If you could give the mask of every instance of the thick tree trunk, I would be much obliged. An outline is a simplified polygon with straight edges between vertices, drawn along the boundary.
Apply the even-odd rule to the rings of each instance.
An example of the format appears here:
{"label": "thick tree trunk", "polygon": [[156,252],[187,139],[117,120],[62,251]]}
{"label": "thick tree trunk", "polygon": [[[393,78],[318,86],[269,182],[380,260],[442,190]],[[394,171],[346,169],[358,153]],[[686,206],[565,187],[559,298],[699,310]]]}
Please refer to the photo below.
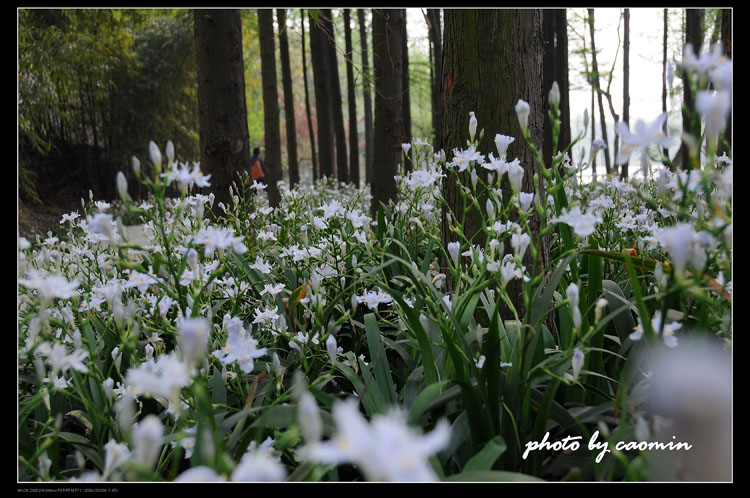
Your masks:
{"label": "thick tree trunk", "polygon": [[306,52],[305,43],[305,30],[304,23],[305,17],[303,8],[300,12],[301,16],[302,52],[303,77],[305,96],[305,105],[311,149],[312,161],[313,182],[317,181],[319,177],[319,171],[316,151],[315,138],[311,113],[307,72]]}
{"label": "thick tree trunk", "polygon": [[[588,8],[588,15],[591,40],[592,62],[592,78],[599,108],[601,132],[602,138],[605,144],[609,147],[607,132],[606,122],[602,100],[602,95],[600,87],[599,78],[598,65],[596,56],[595,35],[595,26],[594,9]],[[604,150],[605,166],[608,175],[611,171],[611,167],[609,150]]]}
{"label": "thick tree trunk", "polygon": [[402,150],[403,119],[401,78],[402,64],[402,38],[405,13],[404,9],[373,9],[373,49],[375,90],[374,142],[373,163],[377,170],[372,172],[371,189],[372,194],[371,215],[375,217],[381,202],[397,201],[397,190],[394,177],[401,158]]}
{"label": "thick tree trunk", "polygon": [[[556,150],[561,151],[571,143],[569,95],[568,66],[568,46],[566,9],[544,9],[543,14],[544,60],[543,66],[544,72],[544,79],[543,90],[548,92],[555,80],[558,84],[560,91],[560,101],[559,106],[561,125]],[[548,99],[544,99],[544,139],[543,156],[546,164],[550,165],[554,156],[552,148],[552,131],[547,114],[549,107]]]}
{"label": "thick tree trunk", "polygon": [[[686,9],[686,37],[685,41],[686,45],[691,44],[696,55],[700,54],[704,34],[702,24],[705,13],[704,9]],[[694,98],[689,84],[683,84],[683,133],[692,134],[691,123],[689,117],[694,111]],[[700,166],[697,162],[697,154],[693,164],[691,164],[691,157],[690,148],[683,143],[680,151],[682,168],[687,170]]]}
{"label": "thick tree trunk", "polygon": [[229,187],[237,172],[249,169],[250,153],[247,119],[240,10],[194,10],[194,22],[198,84],[199,132],[201,169],[204,173],[211,174],[211,188],[217,202],[229,203]]}
{"label": "thick tree trunk", "polygon": [[[525,169],[521,191],[544,197],[544,184],[540,184],[541,191],[535,193],[533,177],[539,166],[530,148],[526,146],[514,108],[519,98],[529,103],[531,111],[528,123],[531,139],[536,144],[542,144],[544,116],[542,11],[537,9],[499,10],[460,10],[446,9],[443,47],[442,144],[446,151],[465,147],[468,137],[469,112],[475,112],[480,128],[485,128],[485,135],[479,142],[478,149],[482,154],[497,153],[493,139],[497,133],[513,136],[517,139],[508,150],[508,158],[517,157]],[[443,196],[453,212],[452,220],[462,219],[464,215],[459,188],[453,175],[449,173],[444,179]],[[478,214],[473,210],[474,216],[467,216],[463,233],[472,243],[485,247]],[[523,314],[523,300],[518,281],[513,281],[508,287],[509,294],[519,313]],[[444,246],[458,238],[451,230],[444,210],[442,237]],[[530,237],[538,240],[541,230],[539,217],[532,216]],[[506,175],[502,182],[504,202],[509,202],[511,189]],[[546,267],[549,260],[548,250],[543,250],[540,256],[542,265]],[[463,186],[470,185],[468,170],[461,174]],[[500,313],[505,317],[511,317],[503,304]],[[532,265],[528,251],[526,265]],[[480,206],[484,206],[484,200],[480,199]],[[448,281],[449,290],[454,284]]]}
{"label": "thick tree trunk", "polygon": [[344,9],[343,13],[345,33],[345,41],[347,76],[347,86],[349,121],[349,181],[358,187],[360,182],[359,165],[359,155],[358,134],[356,104],[356,97],[353,72],[353,57],[352,38],[350,22],[350,9]]}
{"label": "thick tree trunk", "polygon": [[333,179],[334,149],[334,141],[331,115],[330,90],[328,86],[328,69],[323,45],[325,34],[322,28],[310,14],[310,47],[313,73],[317,122],[319,162],[319,172],[320,178],[325,177],[329,179]]}
{"label": "thick tree trunk", "polygon": [[370,87],[372,81],[370,75],[370,69],[368,59],[368,55],[367,32],[365,22],[365,13],[364,9],[358,9],[358,19],[360,31],[361,55],[361,62],[363,74],[363,92],[365,123],[365,180],[366,184],[370,184],[372,180],[373,147],[374,135],[373,122],[372,101]]}
{"label": "thick tree trunk", "polygon": [[258,16],[260,51],[261,58],[265,140],[265,159],[264,170],[270,207],[277,207],[280,203],[280,195],[277,183],[281,178],[281,156],[279,110],[278,100],[273,21],[273,11],[269,9],[258,9]]}
{"label": "thick tree trunk", "polygon": [[441,92],[442,94],[441,84],[443,79],[442,64],[442,35],[440,9],[427,9],[428,31],[433,57],[433,76],[431,90],[432,88],[432,118],[434,138],[433,141],[433,148],[436,152],[442,147],[441,114],[442,104]]}
{"label": "thick tree trunk", "polygon": [[279,30],[280,58],[281,62],[282,78],[284,97],[284,106],[286,133],[287,154],[289,173],[289,186],[292,188],[299,183],[299,173],[297,151],[297,143],[294,100],[292,85],[287,32],[286,27],[286,11],[283,9],[277,9],[277,15]]}
{"label": "thick tree trunk", "polygon": [[[411,143],[412,136],[411,133],[411,113],[409,80],[408,47],[407,25],[406,16],[404,16],[402,39],[402,60],[403,64],[402,77],[402,94],[403,132],[402,143]],[[412,162],[404,156],[403,161],[404,167],[403,172],[409,172],[412,170]],[[410,149],[409,153],[413,156],[413,150]]]}
{"label": "thick tree trunk", "polygon": [[328,89],[330,93],[331,115],[335,140],[336,154],[337,180],[342,183],[348,182],[348,175],[347,142],[344,125],[342,105],[342,97],[339,78],[337,52],[335,42],[335,34],[332,19],[332,9],[321,9],[320,16],[324,28],[323,45],[326,58],[328,81]]}

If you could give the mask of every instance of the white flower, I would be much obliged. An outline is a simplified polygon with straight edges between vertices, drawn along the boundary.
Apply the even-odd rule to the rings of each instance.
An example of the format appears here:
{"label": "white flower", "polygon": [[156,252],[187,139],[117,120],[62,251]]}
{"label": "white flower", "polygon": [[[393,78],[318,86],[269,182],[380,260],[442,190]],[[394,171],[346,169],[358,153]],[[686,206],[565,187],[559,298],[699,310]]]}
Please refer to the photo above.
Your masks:
{"label": "white flower", "polygon": [[577,381],[578,377],[583,366],[585,357],[583,352],[579,348],[575,348],[572,359],[573,377],[574,381]]}
{"label": "white flower", "polygon": [[474,112],[470,112],[469,115],[470,115],[469,128],[470,137],[470,141],[473,142],[475,136],[478,123]]}
{"label": "white flower", "polygon": [[[240,319],[233,319],[227,327],[228,331],[227,340],[225,346],[211,354],[225,365],[238,362],[241,370],[245,373],[251,373],[254,367],[254,359],[261,357],[267,354],[267,348],[262,348],[258,349],[258,343],[242,325]],[[228,322],[225,317],[225,324]]]}
{"label": "white flower", "polygon": [[60,275],[54,275],[44,276],[39,274],[36,270],[32,270],[25,279],[18,279],[18,284],[31,289],[36,289],[42,301],[49,303],[56,298],[66,299],[76,295],[75,290],[79,287],[79,283],[74,279],[71,283],[64,277]]}
{"label": "white flower", "polygon": [[521,269],[517,268],[515,262],[509,260],[503,264],[500,268],[501,276],[501,284],[504,289],[510,281],[515,278],[522,278],[523,274]]}
{"label": "white flower", "polygon": [[179,321],[177,328],[177,342],[184,359],[189,364],[193,364],[204,357],[206,353],[211,329],[210,323],[205,318],[199,317],[197,318],[184,318]]}
{"label": "white flower", "polygon": [[274,482],[285,481],[287,474],[286,469],[278,459],[271,456],[264,449],[260,448],[253,451],[249,451],[244,454],[239,465],[233,471],[231,477],[231,482]]}
{"label": "white flower", "polygon": [[534,197],[534,193],[530,193],[520,192],[519,195],[519,201],[522,212],[527,212],[531,206]]}
{"label": "white flower", "polygon": [[322,434],[322,422],[317,403],[313,395],[305,389],[300,396],[297,408],[297,420],[303,440],[308,444],[315,443],[321,440]]}
{"label": "white flower", "polygon": [[687,223],[680,223],[672,227],[666,227],[654,233],[655,240],[667,250],[674,266],[675,271],[679,273],[683,270],[691,255],[694,237],[694,232],[691,224]]}
{"label": "white flower", "polygon": [[476,147],[472,144],[468,149],[462,150],[454,149],[454,160],[446,165],[453,167],[458,166],[458,171],[461,172],[465,171],[468,167],[470,163],[477,162],[483,162],[484,156],[476,151]]}
{"label": "white flower", "polygon": [[230,248],[238,254],[242,254],[246,252],[247,248],[242,242],[243,236],[235,236],[234,231],[228,228],[210,226],[201,229],[195,237],[195,242],[199,244],[204,244],[205,248],[205,256],[211,257],[216,249],[224,250]]}
{"label": "white flower", "polygon": [[408,155],[411,145],[410,143],[403,143],[402,146],[403,151],[405,155]]}
{"label": "white flower", "polygon": [[278,307],[274,307],[272,308],[268,308],[262,311],[260,311],[257,309],[254,310],[255,316],[253,323],[269,324],[271,321],[279,319],[278,311]]}
{"label": "white flower", "polygon": [[507,163],[508,177],[512,188],[514,192],[519,192],[521,191],[524,174],[524,168],[520,165],[520,161],[517,157],[513,162]]}
{"label": "white flower", "polygon": [[570,305],[573,315],[574,328],[580,328],[582,321],[582,319],[579,307],[579,288],[575,283],[571,283],[566,289],[566,295]]}
{"label": "white flower", "polygon": [[723,131],[726,127],[731,107],[731,101],[730,92],[726,90],[715,92],[704,90],[697,93],[695,104],[695,108],[705,120],[705,131],[707,136],[712,137],[714,141],[719,133]]}
{"label": "white flower", "polygon": [[185,471],[175,478],[173,482],[222,482],[226,481],[226,477],[218,474],[211,468],[207,466],[196,466]]}
{"label": "white flower", "polygon": [[388,304],[392,303],[392,297],[383,291],[381,290],[379,291],[365,291],[362,296],[356,296],[357,302],[360,304],[364,303],[367,304],[368,308],[372,310],[377,309],[379,304],[383,303]]}
{"label": "white flower", "polygon": [[507,136],[500,134],[496,134],[495,139],[495,144],[501,161],[504,161],[506,156],[507,150],[509,145],[515,141],[514,137]]}
{"label": "white flower", "polygon": [[102,480],[105,480],[110,473],[128,461],[131,453],[127,446],[123,443],[117,443],[114,439],[110,439],[104,446],[105,452],[105,469],[102,476]]}
{"label": "white flower", "polygon": [[274,297],[282,291],[283,291],[285,287],[283,283],[281,283],[274,285],[268,284],[264,284],[264,289],[260,293],[261,296],[267,293],[273,297]]}
{"label": "white flower", "polygon": [[406,425],[404,413],[394,410],[385,415],[375,415],[369,425],[360,413],[357,401],[350,399],[334,406],[332,414],[337,426],[337,433],[331,440],[306,446],[301,450],[303,455],[325,464],[354,463],[359,467],[367,479],[373,481],[396,481],[400,482],[433,481],[438,479],[427,460],[427,459],[446,446],[450,439],[450,428],[446,420],[441,420],[430,434],[424,435]]}
{"label": "white flower", "polygon": [[521,234],[515,233],[511,237],[511,246],[513,247],[516,254],[522,260],[530,243],[530,236],[526,233]]}
{"label": "white flower", "polygon": [[328,337],[326,341],[326,347],[329,358],[332,364],[335,365],[336,361],[337,353],[337,342],[332,332]]}
{"label": "white flower", "polygon": [[617,164],[623,164],[629,160],[631,154],[636,150],[645,150],[654,144],[668,149],[674,143],[664,133],[662,129],[663,125],[667,118],[667,113],[662,113],[651,125],[646,125],[643,121],[639,120],[636,125],[635,130],[635,135],[631,133],[626,122],[617,122],[615,126],[616,133],[622,137],[622,145],[616,159]]}
{"label": "white flower", "polygon": [[458,265],[458,262],[460,250],[460,242],[449,242],[447,248],[450,256],[455,265]]}
{"label": "white flower", "polygon": [[152,470],[158,459],[164,434],[164,427],[158,417],[152,414],[144,417],[141,421],[134,425],[132,432],[132,439],[134,448],[133,459],[138,463]]}
{"label": "white flower", "polygon": [[136,395],[145,394],[164,397],[176,404],[180,400],[179,395],[182,388],[190,385],[192,381],[188,367],[173,354],[163,355],[155,362],[147,361],[134,368],[127,370],[125,380]]}

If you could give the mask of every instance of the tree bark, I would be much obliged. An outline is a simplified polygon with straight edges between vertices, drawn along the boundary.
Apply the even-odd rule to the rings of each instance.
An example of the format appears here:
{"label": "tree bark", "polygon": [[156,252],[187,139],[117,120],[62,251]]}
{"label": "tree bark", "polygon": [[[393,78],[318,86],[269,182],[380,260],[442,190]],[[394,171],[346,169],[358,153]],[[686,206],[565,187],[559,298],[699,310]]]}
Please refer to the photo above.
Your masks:
{"label": "tree bark", "polygon": [[282,73],[282,81],[284,96],[284,106],[286,137],[287,153],[289,173],[289,187],[292,188],[299,183],[299,172],[297,152],[297,143],[294,100],[292,85],[287,32],[286,27],[286,13],[285,9],[277,9],[277,15],[279,30],[280,58]]}
{"label": "tree bark", "polygon": [[[553,82],[557,81],[560,91],[560,99],[559,108],[561,125],[557,145],[557,151],[562,150],[571,143],[568,70],[568,43],[566,9],[545,9],[543,13],[544,59],[543,67],[544,71],[544,80],[543,87],[544,91],[549,91]],[[552,131],[547,114],[549,107],[548,99],[544,99],[544,139],[543,156],[546,164],[550,166],[554,154],[552,148]]]}
{"label": "tree bark", "polygon": [[334,142],[331,115],[330,91],[328,87],[328,70],[323,45],[323,28],[310,16],[310,46],[314,83],[318,138],[319,178],[333,179],[334,149]]}
{"label": "tree bark", "polygon": [[432,84],[432,118],[434,138],[433,141],[433,149],[438,152],[442,146],[441,140],[442,136],[441,125],[441,111],[442,107],[441,96],[442,91],[441,84],[443,79],[442,68],[442,35],[440,13],[440,9],[427,9],[428,33],[432,49],[434,65]]}
{"label": "tree bark", "polygon": [[317,181],[319,177],[319,171],[316,151],[315,138],[311,113],[307,72],[306,52],[305,43],[305,21],[304,9],[300,9],[301,19],[302,53],[303,78],[305,95],[305,106],[311,147],[313,182]]}
{"label": "tree bark", "polygon": [[337,54],[334,29],[331,9],[321,9],[321,20],[324,28],[323,45],[326,58],[328,81],[328,90],[330,94],[331,115],[335,140],[336,153],[337,179],[339,183],[347,183],[349,175],[347,153],[347,142],[344,125],[342,106],[342,97],[339,78]]}
{"label": "tree bark", "polygon": [[[630,102],[629,87],[629,74],[630,68],[629,64],[630,50],[630,13],[627,7],[624,11],[624,26],[623,49],[623,122],[630,124],[629,113]],[[629,172],[629,160],[626,160],[621,166],[621,179],[627,179]],[[666,63],[666,28],[665,31],[665,43],[664,48],[665,52],[665,65]],[[663,94],[664,106],[666,106],[666,95]]]}
{"label": "tree bark", "polygon": [[[542,144],[544,116],[542,11],[537,9],[501,10],[462,10],[444,9],[444,22],[442,118],[442,143],[445,150],[465,147],[468,137],[469,112],[475,112],[480,127],[487,131],[478,144],[478,151],[485,155],[495,151],[494,137],[497,132],[517,138],[508,151],[508,158],[517,157],[525,169],[522,186],[522,192],[535,192],[533,177],[539,166],[531,150],[525,143],[514,108],[519,98],[528,102],[531,110],[528,127],[533,144]],[[462,219],[464,215],[459,187],[454,177],[449,171],[443,182],[443,195],[453,214],[452,220]],[[472,243],[485,247],[479,213],[468,213],[463,232]],[[519,281],[512,281],[508,287],[508,292],[519,314],[523,314],[524,306]],[[442,237],[444,247],[458,238],[451,230],[444,209]],[[538,240],[541,230],[539,217],[535,215],[530,220],[531,237]],[[506,175],[502,183],[504,202],[509,202],[511,189]],[[549,261],[548,249],[540,253],[541,264],[546,267]],[[470,185],[468,170],[462,174],[462,185]],[[500,312],[503,317],[511,317],[503,302]],[[540,181],[540,190],[534,194],[544,197],[544,185]],[[531,265],[529,251],[524,264]],[[454,286],[449,277],[448,289]],[[484,207],[484,200],[480,198],[480,206]]]}
{"label": "tree bark", "polygon": [[281,178],[280,118],[278,100],[273,21],[273,11],[269,9],[258,9],[259,36],[262,72],[262,80],[264,115],[265,145],[265,159],[264,170],[270,207],[277,207],[280,203],[280,195],[277,183]]}
{"label": "tree bark", "polygon": [[402,44],[403,25],[405,13],[403,9],[373,9],[373,50],[375,85],[374,141],[373,164],[377,166],[377,171],[373,171],[371,182],[372,201],[371,214],[375,217],[381,202],[385,204],[392,200],[397,201],[397,189],[394,177],[402,154],[403,115],[402,102]]}
{"label": "tree bark", "polygon": [[360,182],[359,165],[359,154],[356,97],[353,72],[353,57],[352,38],[350,22],[350,9],[344,9],[343,13],[345,34],[346,65],[347,71],[347,86],[349,121],[349,181],[358,187]]}
{"label": "tree bark", "polygon": [[211,174],[211,188],[217,202],[229,203],[229,187],[237,172],[249,169],[250,153],[247,119],[240,10],[194,10],[194,23],[198,85],[199,135],[201,167],[204,173]]}
{"label": "tree bark", "polygon": [[367,32],[365,22],[365,13],[364,9],[358,9],[358,17],[360,32],[361,54],[361,62],[363,74],[363,92],[365,123],[365,180],[366,184],[370,184],[372,180],[373,146],[374,136],[373,122],[372,101],[370,87],[372,83],[368,58]]}
{"label": "tree bark", "polygon": [[[588,14],[591,40],[592,62],[592,80],[597,98],[599,108],[601,132],[604,143],[609,147],[605,117],[599,80],[598,64],[597,64],[595,40],[595,26],[594,9],[589,7]],[[604,150],[605,166],[608,175],[611,171],[611,167],[609,150]]]}
{"label": "tree bark", "polygon": [[[691,44],[696,55],[699,55],[702,47],[703,33],[702,23],[705,13],[704,9],[686,9],[686,37],[685,41],[686,45]],[[691,123],[689,117],[694,111],[694,97],[691,90],[690,85],[683,79],[683,133],[692,134]],[[690,148],[683,143],[679,153],[681,157],[681,168],[688,170],[694,167],[699,167],[699,164],[691,164],[691,157]]]}
{"label": "tree bark", "polygon": [[[404,14],[403,32],[402,35],[402,60],[403,64],[402,77],[402,101],[403,123],[403,132],[402,143],[411,143],[411,110],[410,99],[409,76],[408,51],[407,20]],[[404,168],[404,172],[408,172],[412,171],[412,162],[404,156],[403,160]],[[410,148],[409,154],[414,154]]]}

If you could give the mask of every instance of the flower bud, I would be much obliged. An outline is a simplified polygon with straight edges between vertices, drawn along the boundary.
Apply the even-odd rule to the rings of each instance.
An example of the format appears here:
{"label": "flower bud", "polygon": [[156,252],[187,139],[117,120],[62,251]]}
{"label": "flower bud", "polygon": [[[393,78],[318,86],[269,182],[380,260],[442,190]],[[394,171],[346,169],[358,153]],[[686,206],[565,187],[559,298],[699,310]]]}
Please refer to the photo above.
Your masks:
{"label": "flower bud", "polygon": [[326,347],[328,355],[333,366],[336,362],[337,352],[337,342],[332,332],[326,340]]}
{"label": "flower bud", "polygon": [[474,112],[469,113],[470,117],[469,126],[470,139],[473,143],[476,132],[477,126],[477,120]]}
{"label": "flower bud", "polygon": [[174,152],[174,146],[171,140],[167,142],[166,149],[166,153],[168,161],[171,164],[174,160],[175,155]]}
{"label": "flower bud", "polygon": [[118,193],[123,202],[126,202],[129,198],[127,181],[124,175],[121,171],[118,171],[116,178],[116,184]]}
{"label": "flower bud", "polygon": [[519,125],[524,134],[526,134],[528,127],[528,120],[530,112],[530,107],[528,103],[520,99],[519,99],[515,107],[515,110],[517,114]]}
{"label": "flower bud", "polygon": [[577,347],[574,351],[572,361],[573,375],[574,381],[577,381],[578,377],[583,366],[585,357],[583,352]]}
{"label": "flower bud", "polygon": [[561,96],[559,87],[557,82],[553,80],[552,86],[550,90],[548,95],[548,99],[550,107],[554,107],[555,108],[559,105]]}
{"label": "flower bud", "polygon": [[137,157],[133,156],[131,160],[132,167],[133,171],[137,178],[138,176],[139,178],[141,171],[141,166],[140,162]]}
{"label": "flower bud", "polygon": [[487,215],[490,220],[494,219],[495,215],[495,205],[491,198],[490,200],[489,197],[486,202],[486,209]]}
{"label": "flower bud", "polygon": [[297,420],[303,440],[307,443],[314,443],[320,440],[322,436],[322,422],[318,407],[314,397],[306,389],[300,397],[297,408]]}
{"label": "flower bud", "polygon": [[455,265],[458,265],[458,261],[460,249],[460,243],[458,242],[453,242],[449,243],[447,248],[450,256]]}
{"label": "flower bud", "polygon": [[155,142],[151,141],[149,143],[149,152],[151,160],[155,167],[156,167],[157,171],[161,171],[162,158],[161,153],[158,146]]}

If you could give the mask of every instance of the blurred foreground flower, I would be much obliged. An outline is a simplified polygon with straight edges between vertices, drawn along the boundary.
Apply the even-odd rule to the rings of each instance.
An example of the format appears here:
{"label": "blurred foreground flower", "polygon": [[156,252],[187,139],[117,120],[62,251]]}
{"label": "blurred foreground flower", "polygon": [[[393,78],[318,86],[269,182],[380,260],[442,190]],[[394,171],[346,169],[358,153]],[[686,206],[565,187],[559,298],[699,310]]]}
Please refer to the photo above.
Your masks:
{"label": "blurred foreground flower", "polygon": [[352,398],[334,406],[332,414],[337,426],[337,432],[331,440],[309,445],[300,450],[305,457],[326,464],[353,463],[360,467],[366,478],[371,481],[394,481],[398,482],[435,481],[437,477],[426,459],[446,447],[450,438],[450,429],[446,420],[441,420],[430,434],[424,435],[406,425],[405,415],[396,409],[385,415],[375,415],[369,425],[359,411],[358,402]]}

